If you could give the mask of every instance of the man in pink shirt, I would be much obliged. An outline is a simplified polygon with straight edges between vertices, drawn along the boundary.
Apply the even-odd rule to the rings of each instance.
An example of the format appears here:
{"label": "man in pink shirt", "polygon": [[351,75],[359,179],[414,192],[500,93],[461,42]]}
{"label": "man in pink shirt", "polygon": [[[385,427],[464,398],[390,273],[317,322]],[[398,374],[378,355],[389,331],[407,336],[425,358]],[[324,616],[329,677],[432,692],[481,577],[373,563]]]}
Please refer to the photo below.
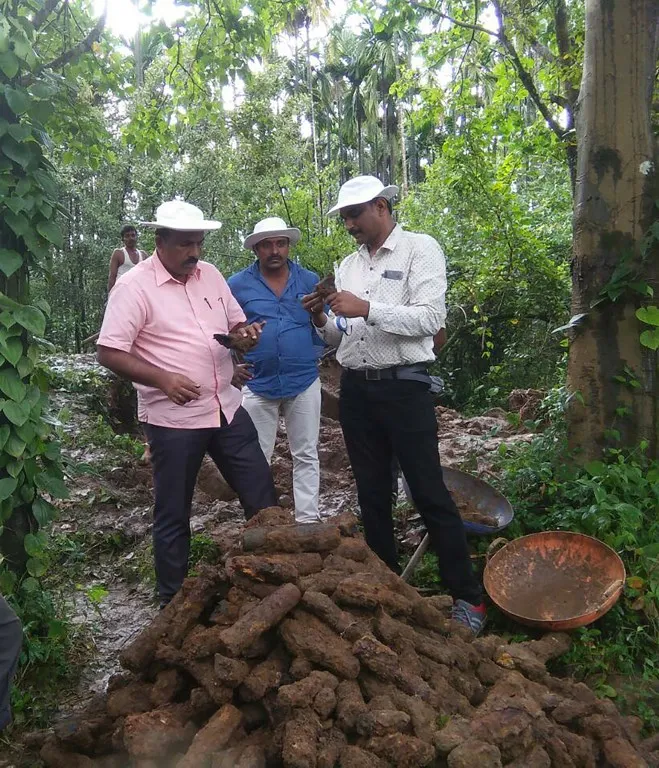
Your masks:
{"label": "man in pink shirt", "polygon": [[260,324],[246,325],[244,313],[233,297],[223,276],[213,265],[200,260],[205,232],[220,228],[220,223],[204,219],[201,209],[179,200],[164,203],[157,209],[155,222],[142,222],[156,230],[156,250],[152,258],[141,262],[119,279],[110,294],[98,342],[98,362],[134,383],[138,391],[139,416],[150,444],[155,493],[153,538],[158,589],[162,604],[167,603],[179,589],[187,572],[190,540],[189,515],[196,478],[204,455],[207,451],[229,484],[238,494],[247,519],[263,508],[277,504],[271,471],[259,445],[257,432],[247,412],[241,407],[242,393],[231,385],[233,366],[230,351],[216,342],[212,335],[242,328],[243,335],[259,338]]}

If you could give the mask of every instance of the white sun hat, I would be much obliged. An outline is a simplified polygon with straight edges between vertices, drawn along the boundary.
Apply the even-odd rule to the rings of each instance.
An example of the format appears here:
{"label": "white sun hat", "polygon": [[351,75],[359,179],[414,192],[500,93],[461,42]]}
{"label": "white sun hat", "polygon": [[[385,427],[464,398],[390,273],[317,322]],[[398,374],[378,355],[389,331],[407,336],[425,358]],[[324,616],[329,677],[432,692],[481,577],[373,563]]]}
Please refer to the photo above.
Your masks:
{"label": "white sun hat", "polygon": [[202,211],[198,207],[180,200],[173,200],[162,203],[156,210],[156,221],[146,222],[142,220],[141,225],[152,228],[160,228],[181,231],[209,231],[219,229],[222,225],[220,221],[206,220]]}
{"label": "white sun hat", "polygon": [[398,194],[399,188],[395,185],[384,186],[382,182],[376,177],[368,175],[354,177],[342,185],[339,191],[338,202],[328,211],[328,215],[335,215],[340,209],[369,202],[380,197],[390,200]]}
{"label": "white sun hat", "polygon": [[250,249],[259,242],[265,239],[273,237],[285,237],[289,239],[291,245],[295,245],[300,239],[301,233],[299,229],[287,227],[285,221],[278,217],[269,217],[258,222],[254,227],[254,231],[246,237],[243,244],[245,248]]}

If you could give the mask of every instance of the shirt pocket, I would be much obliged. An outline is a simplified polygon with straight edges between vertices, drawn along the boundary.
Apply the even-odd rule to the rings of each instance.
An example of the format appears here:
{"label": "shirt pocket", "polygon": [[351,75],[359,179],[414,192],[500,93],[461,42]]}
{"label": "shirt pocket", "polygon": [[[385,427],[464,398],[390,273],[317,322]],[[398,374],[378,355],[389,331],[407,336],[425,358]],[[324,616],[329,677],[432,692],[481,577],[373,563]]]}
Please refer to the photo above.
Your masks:
{"label": "shirt pocket", "polygon": [[397,270],[387,269],[382,272],[376,291],[376,295],[375,299],[389,305],[404,305],[408,303],[409,297],[408,283],[405,272],[401,270]]}
{"label": "shirt pocket", "polygon": [[228,316],[226,307],[223,298],[215,295],[210,295],[202,298],[200,306],[200,315],[206,330],[212,333],[227,333],[229,330]]}
{"label": "shirt pocket", "polygon": [[281,301],[282,309],[287,318],[293,321],[296,325],[303,326],[310,324],[310,315],[304,308],[301,303],[301,297],[305,294],[300,294],[299,298],[287,298]]}

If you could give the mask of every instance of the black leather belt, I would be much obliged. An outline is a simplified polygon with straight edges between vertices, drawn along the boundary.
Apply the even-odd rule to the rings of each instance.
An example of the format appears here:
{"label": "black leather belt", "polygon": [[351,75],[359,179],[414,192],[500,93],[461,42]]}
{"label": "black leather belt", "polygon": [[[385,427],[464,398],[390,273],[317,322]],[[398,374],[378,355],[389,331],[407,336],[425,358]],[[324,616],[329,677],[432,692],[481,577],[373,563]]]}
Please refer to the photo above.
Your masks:
{"label": "black leather belt", "polygon": [[417,364],[397,366],[383,369],[348,369],[349,373],[369,381],[390,380],[415,380],[430,384],[430,377],[426,363],[417,363]]}

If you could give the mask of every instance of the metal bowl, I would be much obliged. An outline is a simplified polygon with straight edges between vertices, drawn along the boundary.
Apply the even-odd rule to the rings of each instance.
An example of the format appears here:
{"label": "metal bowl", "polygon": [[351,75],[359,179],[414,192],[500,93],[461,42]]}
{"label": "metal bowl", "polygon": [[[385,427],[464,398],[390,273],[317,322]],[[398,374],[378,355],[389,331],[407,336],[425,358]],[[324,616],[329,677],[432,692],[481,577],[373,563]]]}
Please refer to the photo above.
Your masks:
{"label": "metal bowl", "polygon": [[550,631],[567,630],[587,625],[601,617],[617,602],[623,589],[626,576],[623,562],[615,551],[602,542],[592,537],[577,533],[558,531],[550,531],[525,536],[510,542],[489,558],[484,573],[484,586],[492,601],[506,614],[520,623]]}
{"label": "metal bowl", "polygon": [[467,520],[463,520],[464,527],[467,532],[479,535],[495,534],[506,528],[513,519],[514,515],[513,509],[509,501],[499,492],[486,482],[479,478],[462,471],[448,467],[442,468],[445,483],[449,491],[458,495],[469,501],[470,505],[478,511],[497,520],[497,526],[491,526]]}
{"label": "metal bowl", "polygon": [[[513,519],[514,515],[513,509],[510,503],[505,497],[486,482],[465,472],[444,466],[442,470],[445,483],[449,491],[454,493],[469,501],[471,507],[497,520],[497,526],[490,526],[463,519],[463,525],[466,532],[481,535],[496,534],[508,526]],[[428,548],[430,543],[429,536],[427,532],[410,559],[402,574],[403,580],[409,580]],[[409,503],[414,503],[408,486],[403,476],[403,487]]]}

